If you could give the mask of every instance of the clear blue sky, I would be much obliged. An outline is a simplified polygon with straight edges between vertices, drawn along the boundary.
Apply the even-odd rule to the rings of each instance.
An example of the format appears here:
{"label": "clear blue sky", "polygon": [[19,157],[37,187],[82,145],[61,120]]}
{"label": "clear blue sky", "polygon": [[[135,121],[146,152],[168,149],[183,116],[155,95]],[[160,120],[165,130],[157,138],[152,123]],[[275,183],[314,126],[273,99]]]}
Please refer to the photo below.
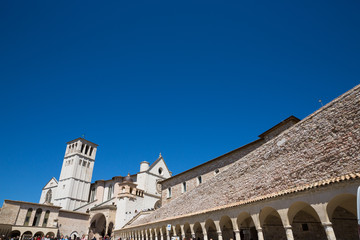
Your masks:
{"label": "clear blue sky", "polygon": [[42,188],[53,176],[58,179],[67,141],[80,137],[84,132],[87,139],[99,144],[93,179],[109,179],[114,176],[137,172],[141,161],[153,162],[161,151],[171,171],[176,174],[234,149],[256,139],[259,134],[291,115],[302,119],[320,107],[319,99],[326,103],[360,83],[360,0],[290,1],[36,1],[9,1],[0,2],[0,170],[0,205],[4,199],[38,202]]}

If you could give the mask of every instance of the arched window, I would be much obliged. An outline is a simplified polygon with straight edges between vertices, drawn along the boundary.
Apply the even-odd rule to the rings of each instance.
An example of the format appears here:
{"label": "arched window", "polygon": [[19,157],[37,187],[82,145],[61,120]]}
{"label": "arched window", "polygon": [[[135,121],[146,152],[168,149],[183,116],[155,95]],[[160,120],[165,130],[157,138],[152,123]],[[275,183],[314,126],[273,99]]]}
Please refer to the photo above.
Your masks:
{"label": "arched window", "polygon": [[30,209],[28,209],[25,220],[24,225],[24,226],[28,226],[29,224],[30,219],[31,215],[31,214],[33,210],[31,207]]}
{"label": "arched window", "polygon": [[108,189],[108,194],[107,198],[108,200],[112,198],[113,194],[113,185],[110,185]]}
{"label": "arched window", "polygon": [[42,211],[42,208],[41,210],[40,208],[36,210],[36,212],[33,222],[32,226],[38,226],[39,224],[40,219]]}
{"label": "arched window", "polygon": [[52,198],[52,191],[50,188],[46,194],[46,198],[45,201],[46,203],[50,203]]}
{"label": "arched window", "polygon": [[45,214],[44,219],[42,226],[43,227],[47,227],[48,220],[50,212],[48,209]]}

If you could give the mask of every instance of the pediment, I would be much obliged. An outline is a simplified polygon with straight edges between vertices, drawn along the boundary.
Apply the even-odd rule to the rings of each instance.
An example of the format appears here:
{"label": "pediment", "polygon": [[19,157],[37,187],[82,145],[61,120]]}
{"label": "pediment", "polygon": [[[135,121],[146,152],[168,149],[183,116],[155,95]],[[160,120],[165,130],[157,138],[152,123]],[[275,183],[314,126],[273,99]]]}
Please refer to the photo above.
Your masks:
{"label": "pediment", "polygon": [[53,176],[48,183],[43,187],[43,189],[47,189],[56,187],[58,186],[58,182]]}

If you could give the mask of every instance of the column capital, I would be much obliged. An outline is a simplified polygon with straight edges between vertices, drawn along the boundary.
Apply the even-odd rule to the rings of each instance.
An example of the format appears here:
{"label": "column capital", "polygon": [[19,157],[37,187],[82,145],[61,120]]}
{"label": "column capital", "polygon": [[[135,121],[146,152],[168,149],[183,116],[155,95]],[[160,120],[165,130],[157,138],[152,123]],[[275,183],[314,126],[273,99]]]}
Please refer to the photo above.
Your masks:
{"label": "column capital", "polygon": [[332,225],[332,223],[330,222],[322,222],[321,224],[325,227],[331,227]]}
{"label": "column capital", "polygon": [[262,232],[263,231],[262,228],[256,228],[257,232]]}
{"label": "column capital", "polygon": [[290,229],[292,229],[292,226],[290,225],[286,225],[288,226],[284,226],[284,228],[285,230]]}

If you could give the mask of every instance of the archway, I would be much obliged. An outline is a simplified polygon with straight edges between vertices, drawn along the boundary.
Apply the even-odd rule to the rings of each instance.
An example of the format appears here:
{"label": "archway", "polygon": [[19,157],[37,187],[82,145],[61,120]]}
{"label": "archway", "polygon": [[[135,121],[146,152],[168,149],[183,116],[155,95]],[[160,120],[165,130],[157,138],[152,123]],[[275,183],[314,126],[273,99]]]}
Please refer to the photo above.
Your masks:
{"label": "archway", "polygon": [[78,236],[79,238],[79,235],[77,231],[73,231],[70,235],[70,238],[75,240]]}
{"label": "archway", "polygon": [[257,229],[256,231],[255,225],[249,213],[245,212],[243,212],[238,215],[237,220],[238,227],[240,231],[240,236],[242,240],[250,240],[250,239],[254,240],[258,240]]}
{"label": "archway", "polygon": [[106,232],[106,220],[105,216],[101,213],[95,214],[91,221],[90,227],[90,231],[94,234],[97,239],[101,236],[102,237],[104,237]]}
{"label": "archway", "polygon": [[204,239],[204,234],[203,236],[202,228],[199,222],[196,222],[193,227],[194,233],[195,235],[195,239],[193,240],[200,240]]}
{"label": "archway", "polygon": [[54,238],[55,237],[55,233],[51,232],[49,232],[44,236],[49,236],[50,238]]}
{"label": "archway", "polygon": [[184,228],[185,238],[188,239],[192,238],[191,231],[189,223],[185,223],[184,226]]}
{"label": "archway", "polygon": [[10,232],[10,238],[20,238],[21,233],[19,232],[21,231],[15,230],[14,230]]}
{"label": "archway", "polygon": [[108,227],[107,234],[110,238],[111,237],[113,232],[114,224],[111,222],[110,222]]}
{"label": "archway", "polygon": [[32,237],[32,233],[33,232],[28,231],[24,232],[21,238],[23,240],[30,240]]}
{"label": "archway", "polygon": [[40,231],[39,231],[34,234],[34,238],[40,238],[41,239],[44,235],[44,233]]}
{"label": "archway", "polygon": [[156,232],[156,228],[152,229],[151,230],[151,236],[152,238],[150,239],[155,240]]}
{"label": "archway", "polygon": [[279,214],[274,208],[268,207],[264,207],[260,212],[259,219],[260,217],[260,223],[262,227],[263,231],[264,238],[267,239],[287,240],[286,233],[284,228]]}
{"label": "archway", "polygon": [[294,239],[320,240],[328,240],[324,229],[321,223],[318,215],[314,209],[308,204],[304,202],[297,202],[292,204],[288,212],[288,216],[290,223],[292,227]]}
{"label": "archway", "polygon": [[167,236],[168,232],[165,226],[162,226],[161,231],[163,235],[163,239],[167,239]]}
{"label": "archway", "polygon": [[358,240],[358,227],[356,213],[356,196],[351,194],[342,194],[335,197],[328,203],[327,207],[327,211],[329,218],[333,225],[334,232],[337,239],[344,239],[351,240],[355,239]]}
{"label": "archway", "polygon": [[211,239],[214,240],[218,240],[218,236],[216,227],[214,221],[212,219],[208,219],[205,223],[205,227],[207,234],[209,240]]}
{"label": "archway", "polygon": [[178,223],[175,227],[175,235],[179,237],[181,240],[182,235],[181,234],[181,228],[179,224]]}
{"label": "archway", "polygon": [[223,240],[235,239],[235,235],[233,229],[233,227],[231,219],[227,216],[222,216],[220,220],[220,226],[222,234]]}

